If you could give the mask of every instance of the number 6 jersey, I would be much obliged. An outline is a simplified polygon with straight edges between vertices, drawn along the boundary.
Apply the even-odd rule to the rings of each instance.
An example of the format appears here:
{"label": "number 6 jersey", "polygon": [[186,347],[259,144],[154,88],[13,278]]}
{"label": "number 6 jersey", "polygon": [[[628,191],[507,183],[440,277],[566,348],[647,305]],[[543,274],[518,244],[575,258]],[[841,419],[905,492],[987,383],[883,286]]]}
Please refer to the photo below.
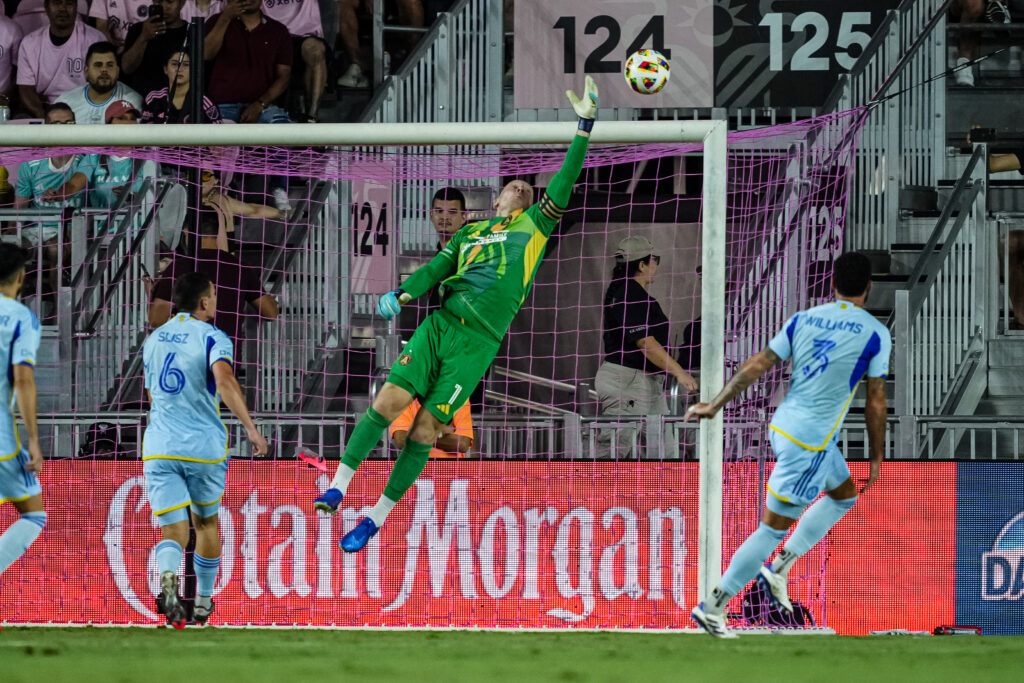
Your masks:
{"label": "number 6 jersey", "polygon": [[143,349],[145,384],[151,395],[149,422],[144,434],[143,459],[171,459],[214,463],[223,461],[227,456],[227,430],[220,417],[220,399],[212,369],[214,363],[221,360],[233,365],[233,346],[226,334],[209,323],[203,322],[188,314],[178,313],[146,339]]}
{"label": "number 6 jersey", "polygon": [[793,367],[788,394],[773,416],[770,428],[808,450],[823,450],[842,424],[857,386],[864,376],[887,377],[892,343],[888,329],[869,313],[851,303],[839,300],[798,313],[788,320],[780,333],[769,342],[769,348],[783,360],[793,357]]}

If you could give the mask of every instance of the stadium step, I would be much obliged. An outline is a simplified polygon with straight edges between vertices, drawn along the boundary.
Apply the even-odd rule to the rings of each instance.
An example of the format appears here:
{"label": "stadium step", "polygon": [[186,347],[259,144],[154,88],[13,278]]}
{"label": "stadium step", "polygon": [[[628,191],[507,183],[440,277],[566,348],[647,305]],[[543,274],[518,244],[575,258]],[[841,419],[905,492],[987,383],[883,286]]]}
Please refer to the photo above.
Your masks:
{"label": "stadium step", "polygon": [[1024,336],[1003,336],[989,341],[988,354],[988,398],[996,397],[1003,398],[1018,397],[1024,402]]}
{"label": "stadium step", "polygon": [[[890,265],[889,274],[896,275],[909,275],[917,264],[926,245],[924,242],[902,242],[892,244],[890,248]],[[942,244],[940,243],[935,246],[936,251],[942,249]]]}

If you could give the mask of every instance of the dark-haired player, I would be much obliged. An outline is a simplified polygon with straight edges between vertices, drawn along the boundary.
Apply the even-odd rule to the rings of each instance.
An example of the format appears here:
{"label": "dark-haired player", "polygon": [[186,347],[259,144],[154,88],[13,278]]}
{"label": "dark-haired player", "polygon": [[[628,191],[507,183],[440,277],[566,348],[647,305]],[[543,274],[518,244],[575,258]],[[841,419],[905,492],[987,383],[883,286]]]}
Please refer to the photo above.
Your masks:
{"label": "dark-haired player", "polygon": [[495,202],[496,218],[466,225],[454,234],[439,254],[404,281],[400,289],[382,296],[378,304],[378,314],[387,319],[393,318],[404,304],[440,283],[442,306],[420,325],[393,366],[388,379],[349,438],[345,452],[329,488],[313,502],[316,509],[336,513],[356,469],[380,440],[383,432],[416,397],[424,408],[418,411],[382,495],[370,513],[339,543],[344,551],[357,552],[376,534],[390,511],[422,472],[432,445],[475,388],[495,356],[511,322],[527,296],[550,236],[569,202],[573,187],[581,171],[597,109],[597,87],[588,75],[583,99],[567,93],[579,118],[578,129],[561,168],[537,203],[533,203],[533,188],[522,179],[507,183]]}
{"label": "dark-haired player", "polygon": [[[719,583],[692,612],[692,616],[711,636],[736,637],[726,626],[724,610],[729,601],[755,577],[767,590],[773,603],[792,613],[787,584],[789,571],[795,561],[812,548],[855,503],[859,493],[837,444],[837,436],[859,382],[867,376],[866,416],[871,460],[870,475],[859,491],[866,491],[877,481],[884,452],[886,410],[885,383],[892,341],[887,328],[861,308],[870,291],[871,266],[866,256],[852,251],[837,258],[833,271],[834,301],[793,315],[765,349],[747,360],[712,401],[691,406],[686,417],[710,418],[779,361],[794,359],[789,392],[771,420],[769,437],[778,461],[768,481],[765,509],[759,528],[738,548]],[[764,563],[799,516],[799,524],[769,568]],[[801,512],[824,491],[826,495],[815,501],[801,518]]]}
{"label": "dark-haired player", "polygon": [[219,567],[221,546],[218,530],[218,510],[226,485],[228,432],[219,415],[221,400],[241,420],[256,455],[265,455],[268,446],[249,415],[241,390],[233,373],[233,345],[225,334],[211,324],[216,308],[216,291],[208,276],[195,272],[182,275],[175,282],[172,297],[176,314],[147,338],[143,348],[145,383],[152,404],[143,444],[144,470],[150,507],[161,525],[163,539],[156,547],[155,554],[160,576],[163,609],[168,623],[182,629],[187,616],[177,592],[177,573],[189,532],[188,514],[190,509],[197,538],[194,562],[197,580],[197,594],[193,616],[198,623],[206,623],[214,607],[211,597]]}
{"label": "dark-haired player", "polygon": [[[0,504],[9,500],[21,515],[0,537],[0,575],[21,556],[42,532],[47,520],[38,474],[43,470],[43,459],[38,437],[34,367],[41,335],[39,322],[35,314],[16,299],[25,279],[26,251],[8,243],[0,243],[0,354],[4,370],[0,374],[0,398],[4,414],[0,419]],[[27,448],[21,444],[11,406],[14,393],[28,439]]]}

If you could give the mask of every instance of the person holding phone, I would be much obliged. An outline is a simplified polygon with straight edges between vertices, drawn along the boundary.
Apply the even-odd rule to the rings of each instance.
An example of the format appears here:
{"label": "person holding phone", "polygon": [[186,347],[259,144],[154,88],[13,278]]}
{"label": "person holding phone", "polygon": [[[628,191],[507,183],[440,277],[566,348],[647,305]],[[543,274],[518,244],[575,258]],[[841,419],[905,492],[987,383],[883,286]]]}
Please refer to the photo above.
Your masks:
{"label": "person holding phone", "polygon": [[149,7],[147,20],[136,24],[129,29],[125,42],[125,50],[122,56],[122,71],[125,81],[139,92],[144,94],[162,88],[167,82],[164,68],[170,55],[183,50],[187,52],[186,39],[188,26],[181,16],[184,0],[159,0]]}
{"label": "person holding phone", "polygon": [[104,34],[110,42],[122,49],[126,43],[128,31],[136,24],[147,21],[150,15],[154,0],[92,0],[88,16],[96,20],[96,28]]}

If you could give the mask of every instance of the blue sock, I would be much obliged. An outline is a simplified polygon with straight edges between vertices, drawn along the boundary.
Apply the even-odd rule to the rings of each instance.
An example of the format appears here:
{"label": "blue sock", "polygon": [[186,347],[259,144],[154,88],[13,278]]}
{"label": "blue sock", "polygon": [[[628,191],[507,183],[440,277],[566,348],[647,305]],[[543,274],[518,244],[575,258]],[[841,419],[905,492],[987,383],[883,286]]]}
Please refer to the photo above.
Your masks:
{"label": "blue sock", "polygon": [[[728,599],[740,592],[749,582],[755,578],[760,568],[772,552],[785,537],[787,530],[775,530],[762,522],[758,527],[735,552],[726,571],[719,582],[717,589],[721,595],[715,597],[715,603],[720,602],[723,597],[727,603]],[[724,609],[724,602],[719,606]],[[712,608],[719,607],[715,604]]]}
{"label": "blue sock", "polygon": [[157,544],[155,552],[158,568],[161,575],[167,571],[177,573],[180,567],[183,553],[182,547],[178,542],[168,539],[164,539]]}
{"label": "blue sock", "polygon": [[4,571],[19,558],[20,558],[41,533],[47,521],[47,515],[45,511],[23,513],[20,519],[14,522],[0,537],[0,574]]}
{"label": "blue sock", "polygon": [[197,581],[197,595],[207,597],[211,596],[216,580],[221,560],[220,557],[211,559],[200,556],[197,551],[193,557],[194,565]]}
{"label": "blue sock", "polygon": [[780,554],[773,563],[772,570],[778,573],[786,574],[797,559],[808,551],[823,538],[828,531],[854,506],[857,497],[837,501],[827,496],[823,496],[806,510],[800,519],[793,533]]}

